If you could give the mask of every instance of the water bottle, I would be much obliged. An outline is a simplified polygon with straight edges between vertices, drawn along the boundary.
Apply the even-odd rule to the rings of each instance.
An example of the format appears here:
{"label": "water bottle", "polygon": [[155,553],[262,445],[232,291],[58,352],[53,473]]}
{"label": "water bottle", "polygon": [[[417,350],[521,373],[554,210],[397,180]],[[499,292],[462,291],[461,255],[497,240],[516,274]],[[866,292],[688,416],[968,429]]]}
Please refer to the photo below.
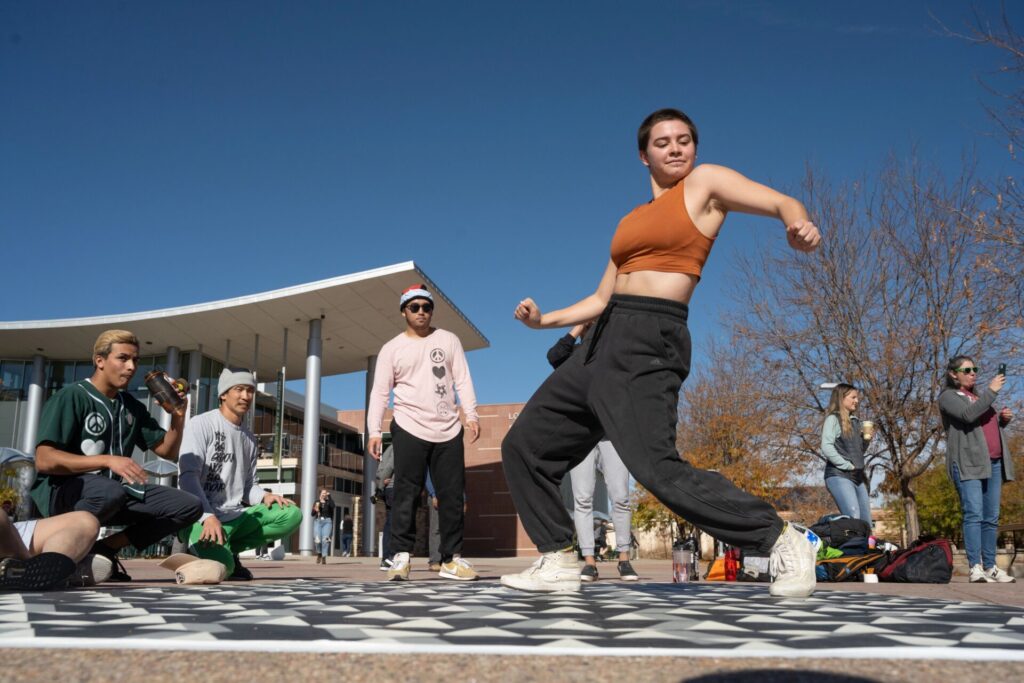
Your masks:
{"label": "water bottle", "polygon": [[685,543],[677,542],[673,544],[672,553],[672,579],[673,583],[684,583],[690,581],[690,573],[692,561],[692,551],[686,548]]}

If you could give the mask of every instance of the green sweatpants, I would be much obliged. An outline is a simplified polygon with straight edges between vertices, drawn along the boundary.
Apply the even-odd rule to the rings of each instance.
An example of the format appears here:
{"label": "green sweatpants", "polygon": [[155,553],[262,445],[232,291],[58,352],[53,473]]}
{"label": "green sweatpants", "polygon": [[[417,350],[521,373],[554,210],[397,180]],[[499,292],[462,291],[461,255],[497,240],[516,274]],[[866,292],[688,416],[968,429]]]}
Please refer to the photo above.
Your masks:
{"label": "green sweatpants", "polygon": [[234,556],[246,550],[253,549],[289,535],[299,527],[302,515],[298,506],[284,506],[276,505],[268,507],[262,503],[245,509],[240,516],[222,523],[225,536],[225,545],[208,542],[198,543],[204,527],[199,521],[192,526],[189,536],[189,551],[200,558],[218,561],[226,566],[228,576],[232,574],[235,568]]}

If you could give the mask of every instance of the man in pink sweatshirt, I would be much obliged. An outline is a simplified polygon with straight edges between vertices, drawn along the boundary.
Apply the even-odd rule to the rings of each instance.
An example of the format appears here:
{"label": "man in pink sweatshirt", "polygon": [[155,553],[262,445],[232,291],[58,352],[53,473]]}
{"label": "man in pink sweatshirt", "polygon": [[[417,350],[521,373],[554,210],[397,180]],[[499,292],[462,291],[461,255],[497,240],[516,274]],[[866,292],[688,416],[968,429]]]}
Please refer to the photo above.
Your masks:
{"label": "man in pink sweatshirt", "polygon": [[441,577],[457,580],[474,580],[478,577],[471,564],[461,557],[464,527],[464,458],[463,427],[459,418],[459,405],[464,413],[470,444],[479,438],[479,421],[476,410],[476,399],[463,348],[457,336],[447,331],[431,327],[433,297],[424,284],[417,284],[405,290],[400,297],[400,310],[406,321],[406,330],[385,344],[379,351],[368,409],[369,449],[373,458],[380,459],[382,442],[381,423],[392,389],[394,393],[394,416],[390,428],[394,450],[394,498],[392,506],[391,535],[392,565],[388,571],[388,580],[403,581],[409,579],[410,559],[416,536],[415,517],[428,466],[437,495],[441,537]]}

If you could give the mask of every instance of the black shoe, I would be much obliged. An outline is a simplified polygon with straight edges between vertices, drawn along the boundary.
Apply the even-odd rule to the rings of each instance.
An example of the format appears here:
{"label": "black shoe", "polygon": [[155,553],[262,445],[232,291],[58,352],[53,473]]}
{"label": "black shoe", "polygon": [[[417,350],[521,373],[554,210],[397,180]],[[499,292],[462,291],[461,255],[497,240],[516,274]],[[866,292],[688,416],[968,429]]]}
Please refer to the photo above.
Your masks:
{"label": "black shoe", "polygon": [[596,565],[585,564],[580,574],[580,580],[584,582],[595,582],[598,578],[598,571]]}
{"label": "black shoe", "polygon": [[112,569],[110,576],[105,580],[113,582],[132,582],[132,578],[127,572],[117,555],[118,551],[105,544],[100,541],[96,541],[90,552],[93,553],[103,555],[111,561]]}
{"label": "black shoe", "polygon": [[235,566],[234,570],[231,575],[227,577],[227,580],[232,581],[252,581],[254,577],[250,570],[243,566],[240,561],[238,555],[234,555],[233,558]]}
{"label": "black shoe", "polygon": [[618,570],[621,580],[628,581],[638,581],[640,577],[632,567],[630,561],[618,561]]}
{"label": "black shoe", "polygon": [[64,588],[68,579],[75,572],[76,564],[71,558],[59,553],[45,552],[26,560],[7,558],[0,561],[0,590],[39,591]]}

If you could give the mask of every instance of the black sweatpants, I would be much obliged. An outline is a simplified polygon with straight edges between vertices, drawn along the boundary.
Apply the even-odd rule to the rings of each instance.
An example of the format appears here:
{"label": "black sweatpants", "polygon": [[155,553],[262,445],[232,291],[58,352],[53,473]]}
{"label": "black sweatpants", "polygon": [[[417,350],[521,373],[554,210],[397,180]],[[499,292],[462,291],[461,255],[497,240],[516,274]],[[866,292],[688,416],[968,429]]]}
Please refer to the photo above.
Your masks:
{"label": "black sweatpants", "polygon": [[97,517],[102,525],[125,525],[124,531],[131,545],[140,550],[165,537],[197,521],[202,514],[202,507],[198,499],[190,493],[169,487],[147,484],[142,501],[127,492],[120,482],[103,475],[85,474],[50,478],[53,488],[50,508],[52,516],[72,511],[86,511]]}
{"label": "black sweatpants", "polygon": [[602,437],[606,435],[635,479],[674,512],[719,540],[746,550],[767,554],[783,529],[783,523],[770,504],[741,490],[719,473],[700,470],[681,458],[676,449],[678,393],[689,371],[691,348],[686,305],[658,298],[614,295],[583,346],[559,367],[532,396],[502,443],[503,466],[513,501],[528,535],[542,553],[571,547],[575,528],[558,489],[567,471],[579,464]]}
{"label": "black sweatpants", "polygon": [[442,562],[449,562],[455,554],[461,553],[464,534],[464,449],[462,428],[454,439],[436,444],[420,439],[405,431],[393,420],[390,427],[394,452],[394,499],[392,507],[390,552],[413,552],[416,535],[416,512],[425,483],[426,468],[430,467],[430,474],[438,499],[439,526],[441,535],[440,550]]}

